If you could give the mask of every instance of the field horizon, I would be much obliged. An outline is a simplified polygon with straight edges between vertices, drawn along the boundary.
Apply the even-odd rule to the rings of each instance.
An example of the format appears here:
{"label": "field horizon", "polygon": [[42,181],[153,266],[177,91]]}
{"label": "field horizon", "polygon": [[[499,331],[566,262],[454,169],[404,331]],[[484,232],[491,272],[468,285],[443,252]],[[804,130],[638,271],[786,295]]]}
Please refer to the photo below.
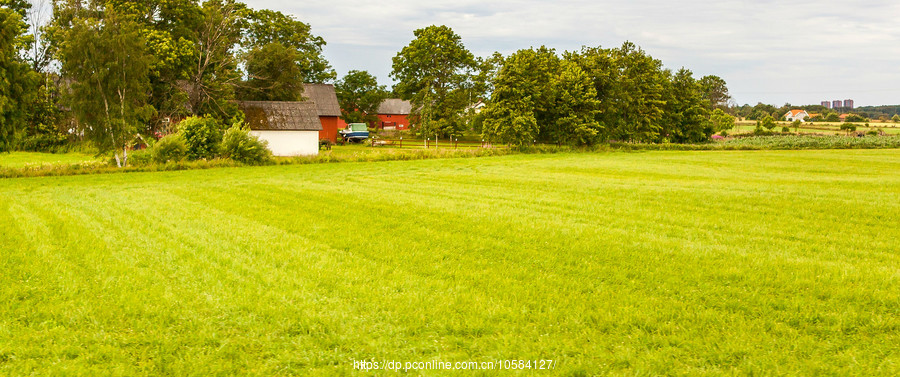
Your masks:
{"label": "field horizon", "polygon": [[[657,151],[539,154],[457,159],[297,165],[101,175],[0,179],[0,316],[0,374],[175,374],[256,375],[355,374],[354,360],[480,362],[499,360],[555,360],[554,369],[523,373],[554,375],[636,374],[893,375],[900,373],[900,273],[900,228],[900,149],[878,150],[730,151]],[[495,375],[498,370],[481,370],[474,375]],[[412,371],[431,376],[447,371]]]}

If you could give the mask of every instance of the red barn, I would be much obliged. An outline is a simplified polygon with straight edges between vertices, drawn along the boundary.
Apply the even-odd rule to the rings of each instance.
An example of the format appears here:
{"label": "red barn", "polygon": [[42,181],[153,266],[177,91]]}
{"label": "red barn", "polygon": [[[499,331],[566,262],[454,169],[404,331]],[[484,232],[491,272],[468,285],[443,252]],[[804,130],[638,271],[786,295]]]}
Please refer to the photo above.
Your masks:
{"label": "red barn", "polygon": [[322,128],[319,132],[319,139],[328,139],[335,143],[340,130],[347,126],[340,118],[341,113],[334,86],[330,84],[304,84],[304,88],[303,97],[315,103],[318,115]]}
{"label": "red barn", "polygon": [[400,99],[395,98],[391,99],[387,99],[379,106],[377,116],[379,120],[377,127],[382,129],[393,130],[393,129],[400,130],[408,129],[410,126],[409,116],[412,106],[410,102]]}

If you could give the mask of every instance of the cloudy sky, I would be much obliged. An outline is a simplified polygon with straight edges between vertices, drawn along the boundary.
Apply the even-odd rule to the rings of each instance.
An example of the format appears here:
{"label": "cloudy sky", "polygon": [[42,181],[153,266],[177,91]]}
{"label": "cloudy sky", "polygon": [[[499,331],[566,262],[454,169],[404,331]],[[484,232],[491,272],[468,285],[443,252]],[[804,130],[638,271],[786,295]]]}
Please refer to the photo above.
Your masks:
{"label": "cloudy sky", "polygon": [[497,50],[505,55],[522,48],[544,45],[560,50],[574,50],[584,46],[616,47],[629,39],[673,70],[683,66],[700,76],[713,73],[725,79],[737,103],[808,104],[828,100],[853,98],[858,105],[900,104],[900,1],[851,1],[731,1],[703,2],[694,0],[656,1],[507,0],[502,1],[446,0],[431,1],[394,0],[389,3],[354,0],[333,0],[321,2],[292,2],[268,0],[246,0],[251,7],[280,10],[312,25],[313,32],[327,40],[326,56],[341,76],[351,69],[366,70],[377,76],[382,83],[390,85],[391,58],[413,38],[412,31],[433,24],[450,26],[474,54],[484,57]]}

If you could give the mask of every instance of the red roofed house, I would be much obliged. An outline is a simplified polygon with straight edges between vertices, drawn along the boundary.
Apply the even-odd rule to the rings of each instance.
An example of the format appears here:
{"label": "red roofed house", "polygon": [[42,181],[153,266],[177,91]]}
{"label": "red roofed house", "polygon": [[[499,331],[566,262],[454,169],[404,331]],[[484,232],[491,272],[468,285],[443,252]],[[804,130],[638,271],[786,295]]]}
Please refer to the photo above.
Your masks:
{"label": "red roofed house", "polygon": [[791,121],[792,122],[796,120],[800,120],[802,122],[808,117],[810,117],[809,113],[808,113],[804,110],[790,110],[789,112],[784,115],[784,117],[787,121]]}
{"label": "red roofed house", "polygon": [[412,106],[410,102],[400,99],[394,98],[392,99],[387,99],[379,106],[377,115],[379,122],[375,127],[388,130],[399,130],[408,129],[410,126],[409,116]]}
{"label": "red roofed house", "polygon": [[304,84],[304,88],[303,97],[314,103],[315,103],[318,117],[322,127],[319,133],[319,139],[327,139],[336,142],[338,134],[338,130],[346,127],[346,123],[340,119],[341,112],[333,84]]}

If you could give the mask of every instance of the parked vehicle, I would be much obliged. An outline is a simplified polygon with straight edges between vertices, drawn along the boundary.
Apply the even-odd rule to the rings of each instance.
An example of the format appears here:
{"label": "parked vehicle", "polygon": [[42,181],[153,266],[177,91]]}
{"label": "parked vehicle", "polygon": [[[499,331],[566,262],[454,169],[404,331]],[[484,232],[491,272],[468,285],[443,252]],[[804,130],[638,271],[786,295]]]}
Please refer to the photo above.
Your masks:
{"label": "parked vehicle", "polygon": [[340,131],[339,132],[344,141],[355,142],[361,142],[369,137],[369,133],[368,129],[367,124],[363,123],[352,123],[347,126],[347,128]]}

